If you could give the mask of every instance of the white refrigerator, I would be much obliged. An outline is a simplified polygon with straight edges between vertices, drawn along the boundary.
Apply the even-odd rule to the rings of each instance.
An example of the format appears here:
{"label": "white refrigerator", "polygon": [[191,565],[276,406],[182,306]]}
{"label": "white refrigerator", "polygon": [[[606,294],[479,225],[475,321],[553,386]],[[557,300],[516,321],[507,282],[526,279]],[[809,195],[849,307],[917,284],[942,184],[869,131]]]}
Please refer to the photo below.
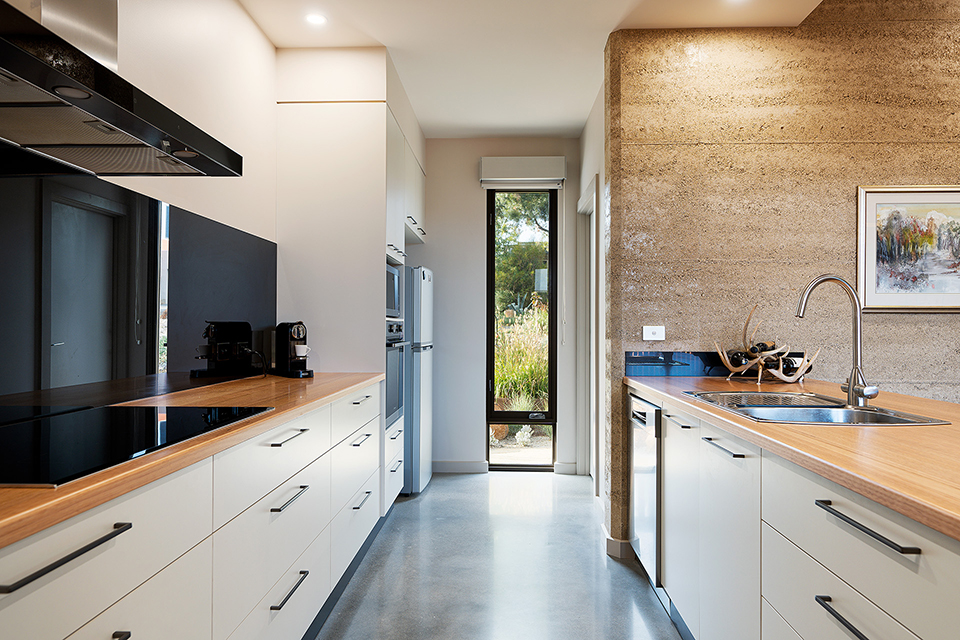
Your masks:
{"label": "white refrigerator", "polygon": [[432,460],[433,340],[433,272],[423,266],[405,268],[404,309],[404,327],[405,337],[411,344],[410,351],[405,363],[404,398],[404,483],[402,494],[417,494],[424,490],[432,477]]}

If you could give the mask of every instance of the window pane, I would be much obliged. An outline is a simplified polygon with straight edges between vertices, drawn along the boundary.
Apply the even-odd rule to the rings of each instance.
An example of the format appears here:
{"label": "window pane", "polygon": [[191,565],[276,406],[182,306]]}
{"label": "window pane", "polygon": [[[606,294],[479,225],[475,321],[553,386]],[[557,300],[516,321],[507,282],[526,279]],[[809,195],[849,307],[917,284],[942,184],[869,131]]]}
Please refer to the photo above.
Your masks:
{"label": "window pane", "polygon": [[493,465],[553,465],[553,458],[552,425],[540,424],[532,425],[510,424],[490,424],[489,429],[489,463]]}
{"label": "window pane", "polygon": [[495,194],[494,301],[494,411],[549,411],[549,396],[549,313],[549,225],[550,219],[549,192],[499,192]]}

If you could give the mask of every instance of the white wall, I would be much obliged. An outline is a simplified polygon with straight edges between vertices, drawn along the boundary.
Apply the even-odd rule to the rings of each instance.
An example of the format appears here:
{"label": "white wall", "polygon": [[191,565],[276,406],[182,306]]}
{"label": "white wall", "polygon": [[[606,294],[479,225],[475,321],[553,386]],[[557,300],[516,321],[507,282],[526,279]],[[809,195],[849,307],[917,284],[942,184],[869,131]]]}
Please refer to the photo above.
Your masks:
{"label": "white wall", "polygon": [[580,137],[581,169],[581,184],[585,190],[591,179],[597,178],[601,196],[592,221],[593,234],[590,259],[592,265],[591,274],[597,294],[592,310],[595,323],[592,356],[596,358],[599,365],[595,368],[596,382],[594,390],[594,403],[591,408],[591,474],[594,478],[596,495],[607,495],[603,487],[609,487],[605,452],[608,446],[607,427],[607,399],[609,395],[609,382],[606,378],[605,333],[605,286],[603,240],[604,220],[609,212],[605,168],[604,90],[600,89]]}
{"label": "white wall", "polygon": [[561,303],[559,328],[557,461],[574,465],[576,461],[574,424],[575,412],[575,228],[576,204],[580,193],[579,142],[574,139],[540,138],[494,138],[490,139],[427,139],[426,144],[426,216],[429,234],[425,244],[406,247],[408,265],[424,265],[435,271],[434,471],[472,471],[485,469],[487,433],[485,418],[486,340],[486,249],[487,236],[485,194],[479,183],[479,163],[482,156],[513,156],[562,155],[567,157],[567,182],[561,199]]}
{"label": "white wall", "polygon": [[110,179],[117,184],[272,241],[276,239],[276,143],[275,48],[236,0],[120,0],[118,19],[118,63],[121,76],[243,156],[243,177],[154,177]]}

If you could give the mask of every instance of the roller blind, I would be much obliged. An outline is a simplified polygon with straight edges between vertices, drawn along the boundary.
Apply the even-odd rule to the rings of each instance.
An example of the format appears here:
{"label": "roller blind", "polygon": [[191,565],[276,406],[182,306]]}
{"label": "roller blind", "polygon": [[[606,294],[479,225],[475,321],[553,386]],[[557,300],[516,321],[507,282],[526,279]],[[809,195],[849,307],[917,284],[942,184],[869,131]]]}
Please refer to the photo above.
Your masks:
{"label": "roller blind", "polygon": [[563,156],[519,156],[517,157],[482,157],[480,163],[480,180],[482,188],[503,190],[514,189],[561,189],[565,178],[566,162]]}

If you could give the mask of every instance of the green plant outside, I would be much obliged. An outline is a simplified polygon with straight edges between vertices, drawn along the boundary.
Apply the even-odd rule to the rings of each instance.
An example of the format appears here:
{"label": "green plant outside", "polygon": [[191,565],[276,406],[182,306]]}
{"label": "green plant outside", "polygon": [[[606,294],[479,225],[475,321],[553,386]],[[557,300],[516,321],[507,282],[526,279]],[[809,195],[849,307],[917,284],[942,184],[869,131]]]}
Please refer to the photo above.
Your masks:
{"label": "green plant outside", "polygon": [[506,318],[500,313],[496,327],[494,361],[494,382],[496,398],[504,399],[502,409],[509,411],[523,411],[546,410],[549,393],[549,355],[548,310],[543,304],[527,309],[522,315]]}

